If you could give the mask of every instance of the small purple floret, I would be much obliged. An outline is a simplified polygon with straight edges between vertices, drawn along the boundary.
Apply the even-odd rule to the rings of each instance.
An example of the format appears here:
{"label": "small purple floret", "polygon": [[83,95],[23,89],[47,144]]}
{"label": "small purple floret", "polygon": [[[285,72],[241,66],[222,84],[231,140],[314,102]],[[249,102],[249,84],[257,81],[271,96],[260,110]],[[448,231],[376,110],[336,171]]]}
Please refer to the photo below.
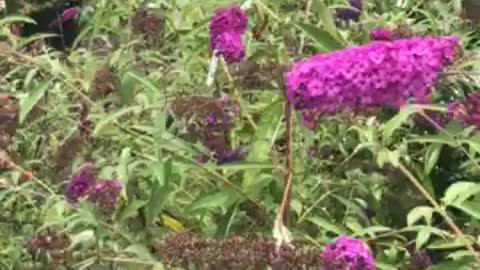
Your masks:
{"label": "small purple floret", "polygon": [[77,173],[73,174],[66,187],[64,193],[65,196],[69,202],[74,203],[78,202],[79,199],[86,196],[90,194],[95,184],[98,175],[98,171],[96,167],[93,163],[85,163],[80,169]]}
{"label": "small purple floret", "polygon": [[361,11],[362,11],[362,1],[360,0],[349,0],[348,2],[351,7],[349,8],[340,8],[336,9],[336,21],[338,25],[341,22],[355,21],[355,22],[359,20]]}
{"label": "small purple floret", "polygon": [[324,270],[374,270],[375,268],[374,258],[368,246],[361,240],[345,236],[340,236],[336,242],[328,244],[321,254],[321,257],[323,262]]}

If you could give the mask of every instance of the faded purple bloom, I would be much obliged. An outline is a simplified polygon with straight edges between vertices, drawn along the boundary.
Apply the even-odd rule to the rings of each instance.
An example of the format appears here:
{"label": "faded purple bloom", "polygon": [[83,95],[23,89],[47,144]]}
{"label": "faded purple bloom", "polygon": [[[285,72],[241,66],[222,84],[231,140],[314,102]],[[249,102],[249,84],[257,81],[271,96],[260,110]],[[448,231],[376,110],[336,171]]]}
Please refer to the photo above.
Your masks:
{"label": "faded purple bloom", "polygon": [[61,16],[63,21],[67,21],[75,18],[75,17],[78,13],[79,12],[79,8],[77,7],[71,7],[73,8],[68,8],[63,11]]}
{"label": "faded purple bloom", "polygon": [[392,30],[385,28],[375,28],[370,31],[370,40],[373,41],[391,41],[393,37],[392,36],[393,33]]}
{"label": "faded purple bloom", "polygon": [[239,62],[245,55],[245,49],[242,40],[242,36],[246,29],[248,21],[247,13],[241,9],[239,5],[232,5],[231,7],[218,9],[216,10],[215,15],[211,20],[209,28],[210,32],[210,51],[216,51],[218,55],[223,55],[223,56],[227,63]]}
{"label": "faded purple bloom", "polygon": [[215,11],[215,15],[210,21],[209,29],[210,31],[210,38],[212,39],[217,36],[223,33],[227,32],[231,32],[240,35],[244,33],[246,29],[248,21],[247,14],[239,5],[235,4],[228,8],[220,8]]}
{"label": "faded purple bloom", "polygon": [[53,30],[54,29],[58,28],[60,25],[60,21],[65,22],[69,21],[75,18],[79,11],[79,8],[77,7],[71,7],[73,8],[68,8],[66,9],[62,12],[61,19],[56,19],[54,20],[49,24],[49,28]]}
{"label": "faded purple bloom", "polygon": [[449,117],[454,120],[460,121],[468,125],[472,125],[477,127],[477,129],[480,129],[480,93],[475,93],[468,96],[466,100],[461,102],[454,102],[450,103],[448,107]]}
{"label": "faded purple bloom", "polygon": [[354,46],[335,52],[317,55],[305,60],[297,62],[286,75],[287,96],[297,110],[305,110],[312,114],[325,112],[333,114],[342,109],[349,109],[353,111],[373,106],[382,106],[398,108],[405,104],[412,98],[416,102],[430,102],[431,88],[437,81],[438,76],[453,59],[458,39],[451,37],[426,37],[396,40],[391,42],[375,41],[363,46]]}
{"label": "faded purple bloom", "polygon": [[233,32],[224,32],[224,33],[217,35],[211,39],[211,47],[212,51],[216,51],[218,55],[222,55],[227,63],[231,63],[238,62],[245,57],[245,50],[244,46],[242,42],[241,35]]}
{"label": "faded purple bloom", "polygon": [[336,9],[336,14],[335,12],[337,24],[341,23],[342,21],[346,22],[351,21],[358,21],[362,10],[362,1],[360,0],[349,0],[348,2],[351,7],[349,8],[340,8]]}
{"label": "faded purple bloom", "polygon": [[236,149],[227,151],[221,155],[220,154],[217,158],[217,164],[220,165],[237,161],[241,161],[245,159],[246,158],[247,150],[245,147],[241,147]]}
{"label": "faded purple bloom", "polygon": [[317,154],[317,151],[315,149],[311,148],[308,152],[308,156],[311,158],[315,158]]}
{"label": "faded purple bloom", "polygon": [[207,125],[215,125],[216,123],[216,119],[214,115],[213,114],[209,114],[207,117]]}
{"label": "faded purple bloom", "polygon": [[95,184],[98,175],[98,171],[96,166],[92,163],[85,163],[80,169],[80,170],[71,177],[65,189],[64,194],[68,201],[72,203],[76,203],[81,198],[89,195],[93,188]]}
{"label": "faded purple bloom", "polygon": [[117,201],[122,189],[122,182],[119,180],[104,180],[96,185],[93,193],[91,199],[101,208],[105,210],[115,208]]}
{"label": "faded purple bloom", "polygon": [[373,256],[367,245],[361,240],[346,236],[342,236],[338,238],[336,242],[328,244],[321,254],[321,256],[325,270],[374,270],[375,268]]}

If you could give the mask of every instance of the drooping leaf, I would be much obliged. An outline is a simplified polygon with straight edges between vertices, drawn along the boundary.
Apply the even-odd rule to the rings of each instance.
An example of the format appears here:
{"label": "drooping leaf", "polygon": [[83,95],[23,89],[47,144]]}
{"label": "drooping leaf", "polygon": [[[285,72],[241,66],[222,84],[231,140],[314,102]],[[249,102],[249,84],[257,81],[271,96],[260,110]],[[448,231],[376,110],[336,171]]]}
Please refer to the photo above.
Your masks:
{"label": "drooping leaf", "polygon": [[20,123],[24,123],[23,122],[26,118],[28,114],[33,108],[41,99],[45,94],[51,87],[51,81],[47,81],[37,85],[35,89],[27,94],[27,95],[20,100],[20,114],[19,119]]}

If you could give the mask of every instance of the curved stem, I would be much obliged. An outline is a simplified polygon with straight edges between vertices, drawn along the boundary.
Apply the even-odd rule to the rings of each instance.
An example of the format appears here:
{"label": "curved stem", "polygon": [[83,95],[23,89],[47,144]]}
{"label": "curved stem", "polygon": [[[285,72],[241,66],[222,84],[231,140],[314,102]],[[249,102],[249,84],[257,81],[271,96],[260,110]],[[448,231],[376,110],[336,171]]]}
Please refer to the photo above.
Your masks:
{"label": "curved stem", "polygon": [[445,220],[447,224],[459,238],[463,241],[465,246],[474,256],[476,260],[480,261],[479,254],[475,250],[471,242],[446,212],[444,208],[431,196],[425,188],[421,185],[419,180],[403,165],[399,163],[398,167],[402,173],[406,176],[415,187],[425,198]]}

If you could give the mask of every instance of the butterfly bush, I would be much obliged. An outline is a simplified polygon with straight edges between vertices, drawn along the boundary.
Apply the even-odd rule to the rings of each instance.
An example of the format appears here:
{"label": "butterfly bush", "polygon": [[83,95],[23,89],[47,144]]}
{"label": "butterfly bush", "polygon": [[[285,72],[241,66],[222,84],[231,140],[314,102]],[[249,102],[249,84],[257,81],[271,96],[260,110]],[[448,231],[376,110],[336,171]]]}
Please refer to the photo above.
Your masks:
{"label": "butterfly bush", "polygon": [[325,270],[373,270],[375,269],[373,256],[367,245],[361,240],[345,236],[340,236],[336,242],[328,244],[321,254],[323,265]]}
{"label": "butterfly bush", "polygon": [[76,203],[81,198],[89,195],[95,184],[98,175],[98,171],[96,166],[92,163],[85,163],[79,170],[77,173],[73,174],[67,184],[65,189],[64,194],[67,200],[71,203]]}
{"label": "butterfly bush", "polygon": [[245,54],[245,49],[240,35],[236,33],[229,32],[225,32],[214,37],[212,42],[214,50],[220,52],[228,63],[238,62],[244,58]]}
{"label": "butterfly bush", "polygon": [[215,52],[219,55],[223,55],[226,62],[230,63],[239,61],[245,56],[245,50],[241,38],[247,27],[248,18],[246,13],[239,5],[235,4],[228,8],[220,8],[215,11],[215,16],[210,21],[209,29],[210,33],[210,50]]}
{"label": "butterfly bush", "polygon": [[413,38],[396,40],[391,42],[381,41],[375,41],[365,45],[346,48],[335,52],[317,55],[305,60],[297,62],[286,75],[287,96],[297,110],[304,110],[308,112],[309,120],[315,119],[318,113],[326,112],[332,114],[343,109],[349,109],[356,111],[371,106],[382,106],[398,108],[405,104],[411,98],[418,103],[429,103],[431,99],[431,88],[436,82],[440,73],[453,61],[454,54],[458,39],[453,37],[427,37],[423,38]]}
{"label": "butterfly bush", "polygon": [[122,189],[122,183],[120,180],[112,179],[108,179],[102,181],[96,185],[93,193],[91,198],[100,208],[105,210],[110,209],[114,209]]}

